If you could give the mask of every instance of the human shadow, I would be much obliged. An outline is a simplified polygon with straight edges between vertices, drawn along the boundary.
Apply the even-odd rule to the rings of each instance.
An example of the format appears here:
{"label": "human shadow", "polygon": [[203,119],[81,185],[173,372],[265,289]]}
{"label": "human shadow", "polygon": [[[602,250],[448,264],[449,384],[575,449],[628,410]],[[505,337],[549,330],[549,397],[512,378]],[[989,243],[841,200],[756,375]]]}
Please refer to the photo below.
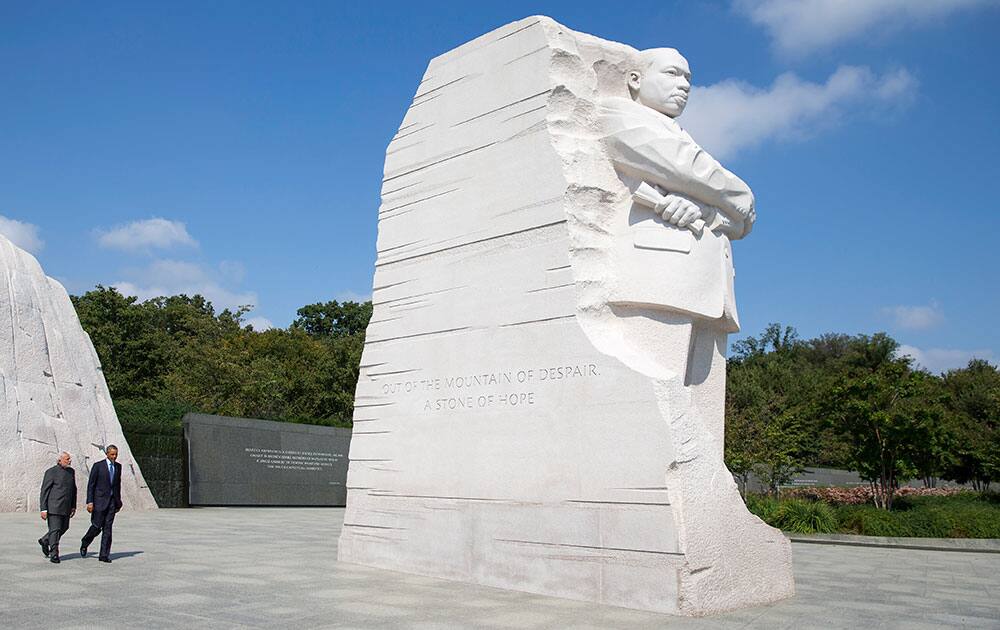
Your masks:
{"label": "human shadow", "polygon": [[[64,561],[71,559],[98,560],[98,554],[93,551],[88,551],[87,557],[83,558],[79,553],[79,552],[67,554],[60,554],[60,559]],[[142,551],[126,551],[122,552],[114,552],[110,554],[110,559],[113,561],[122,558],[127,558],[139,555],[145,552]]]}

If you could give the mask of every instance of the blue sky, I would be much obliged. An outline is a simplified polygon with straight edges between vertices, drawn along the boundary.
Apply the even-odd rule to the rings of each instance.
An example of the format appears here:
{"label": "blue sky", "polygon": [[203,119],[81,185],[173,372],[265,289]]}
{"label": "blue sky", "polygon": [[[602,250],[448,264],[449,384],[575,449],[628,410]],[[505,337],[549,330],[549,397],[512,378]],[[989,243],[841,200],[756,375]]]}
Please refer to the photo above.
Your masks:
{"label": "blue sky", "polygon": [[253,319],[285,327],[304,303],[370,296],[383,155],[431,58],[494,28],[529,15],[546,14],[572,28],[643,48],[670,44],[690,59],[696,88],[681,123],[756,191],[759,221],[750,238],[736,244],[737,288],[744,333],[755,334],[772,320],[796,326],[802,335],[888,331],[929,369],[961,366],[972,356],[1000,359],[995,243],[1000,227],[997,199],[1000,96],[1000,5],[984,0],[748,0],[705,2],[370,2],[17,3],[0,0],[0,231],[37,255],[45,270],[77,294],[101,282],[145,297],[158,292],[201,291],[221,306],[254,303]]}

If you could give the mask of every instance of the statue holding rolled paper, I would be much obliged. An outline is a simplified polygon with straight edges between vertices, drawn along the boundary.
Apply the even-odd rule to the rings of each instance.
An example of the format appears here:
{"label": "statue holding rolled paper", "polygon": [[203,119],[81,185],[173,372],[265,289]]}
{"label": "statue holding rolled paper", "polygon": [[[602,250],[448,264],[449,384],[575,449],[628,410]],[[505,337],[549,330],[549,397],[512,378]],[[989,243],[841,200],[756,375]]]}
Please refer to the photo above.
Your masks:
{"label": "statue holding rolled paper", "polygon": [[[744,181],[727,170],[705,150],[674,120],[684,111],[691,87],[691,73],[686,59],[673,48],[656,48],[639,52],[634,69],[627,72],[621,95],[601,99],[601,121],[603,146],[625,188],[631,194],[626,237],[616,249],[618,283],[609,300],[621,309],[650,308],[680,314],[694,337],[713,337],[725,349],[724,335],[739,330],[734,291],[731,241],[748,235],[756,218],[753,193]],[[663,270],[651,279],[643,270],[651,267]]]}
{"label": "statue holding rolled paper", "polygon": [[690,89],[690,71],[686,59],[673,48],[658,48],[640,52],[638,68],[629,72],[627,81],[630,98],[607,98],[602,101],[602,116],[605,146],[616,169],[633,192],[633,201],[657,213],[666,223],[689,230],[700,236],[705,227],[736,240],[748,234],[755,219],[753,194],[745,182],[727,170],[695,142],[675,120],[684,110]]}
{"label": "statue holding rolled paper", "polygon": [[607,299],[617,315],[630,321],[649,320],[661,324],[656,341],[644,333],[634,352],[649,355],[649,361],[660,366],[686,386],[704,386],[705,395],[695,395],[692,404],[702,407],[698,415],[709,420],[721,454],[722,429],[726,336],[739,330],[735,299],[731,241],[748,235],[755,220],[754,197],[748,185],[713,158],[675,120],[683,111],[691,88],[688,61],[673,48],[658,48],[640,52],[618,95],[600,100],[601,137],[605,152],[623,185],[622,213],[613,231],[615,235],[613,283]]}

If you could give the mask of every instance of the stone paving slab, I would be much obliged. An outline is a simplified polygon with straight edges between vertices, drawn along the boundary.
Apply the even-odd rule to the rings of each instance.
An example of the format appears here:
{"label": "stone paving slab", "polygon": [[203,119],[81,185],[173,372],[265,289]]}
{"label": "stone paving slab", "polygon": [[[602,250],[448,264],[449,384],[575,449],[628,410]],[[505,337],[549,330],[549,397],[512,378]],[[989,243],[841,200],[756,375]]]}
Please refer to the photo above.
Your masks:
{"label": "stone paving slab", "polygon": [[202,508],[120,513],[116,520],[112,565],[98,563],[96,557],[80,558],[77,549],[88,520],[75,517],[66,536],[61,565],[49,564],[36,543],[45,526],[36,514],[0,514],[0,540],[8,541],[0,561],[0,627],[21,628],[361,628],[527,628],[683,628],[706,629],[955,628],[1000,629],[1000,554],[804,544],[793,544],[797,596],[781,603],[703,619],[688,619],[445,581],[336,562],[336,543],[343,517],[343,509],[301,508]]}

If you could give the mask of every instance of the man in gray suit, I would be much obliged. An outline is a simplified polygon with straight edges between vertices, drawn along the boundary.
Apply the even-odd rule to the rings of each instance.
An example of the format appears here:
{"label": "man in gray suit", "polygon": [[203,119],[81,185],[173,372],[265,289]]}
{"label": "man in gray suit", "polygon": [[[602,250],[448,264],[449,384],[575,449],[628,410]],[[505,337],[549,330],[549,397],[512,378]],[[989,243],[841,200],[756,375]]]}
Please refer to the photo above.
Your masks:
{"label": "man in gray suit", "polygon": [[42,480],[40,499],[41,519],[48,522],[48,533],[38,540],[44,554],[53,563],[59,563],[59,540],[68,529],[71,517],[75,515],[77,496],[77,489],[75,481],[75,471],[70,467],[71,455],[65,451],[58,456],[57,464],[46,471]]}

